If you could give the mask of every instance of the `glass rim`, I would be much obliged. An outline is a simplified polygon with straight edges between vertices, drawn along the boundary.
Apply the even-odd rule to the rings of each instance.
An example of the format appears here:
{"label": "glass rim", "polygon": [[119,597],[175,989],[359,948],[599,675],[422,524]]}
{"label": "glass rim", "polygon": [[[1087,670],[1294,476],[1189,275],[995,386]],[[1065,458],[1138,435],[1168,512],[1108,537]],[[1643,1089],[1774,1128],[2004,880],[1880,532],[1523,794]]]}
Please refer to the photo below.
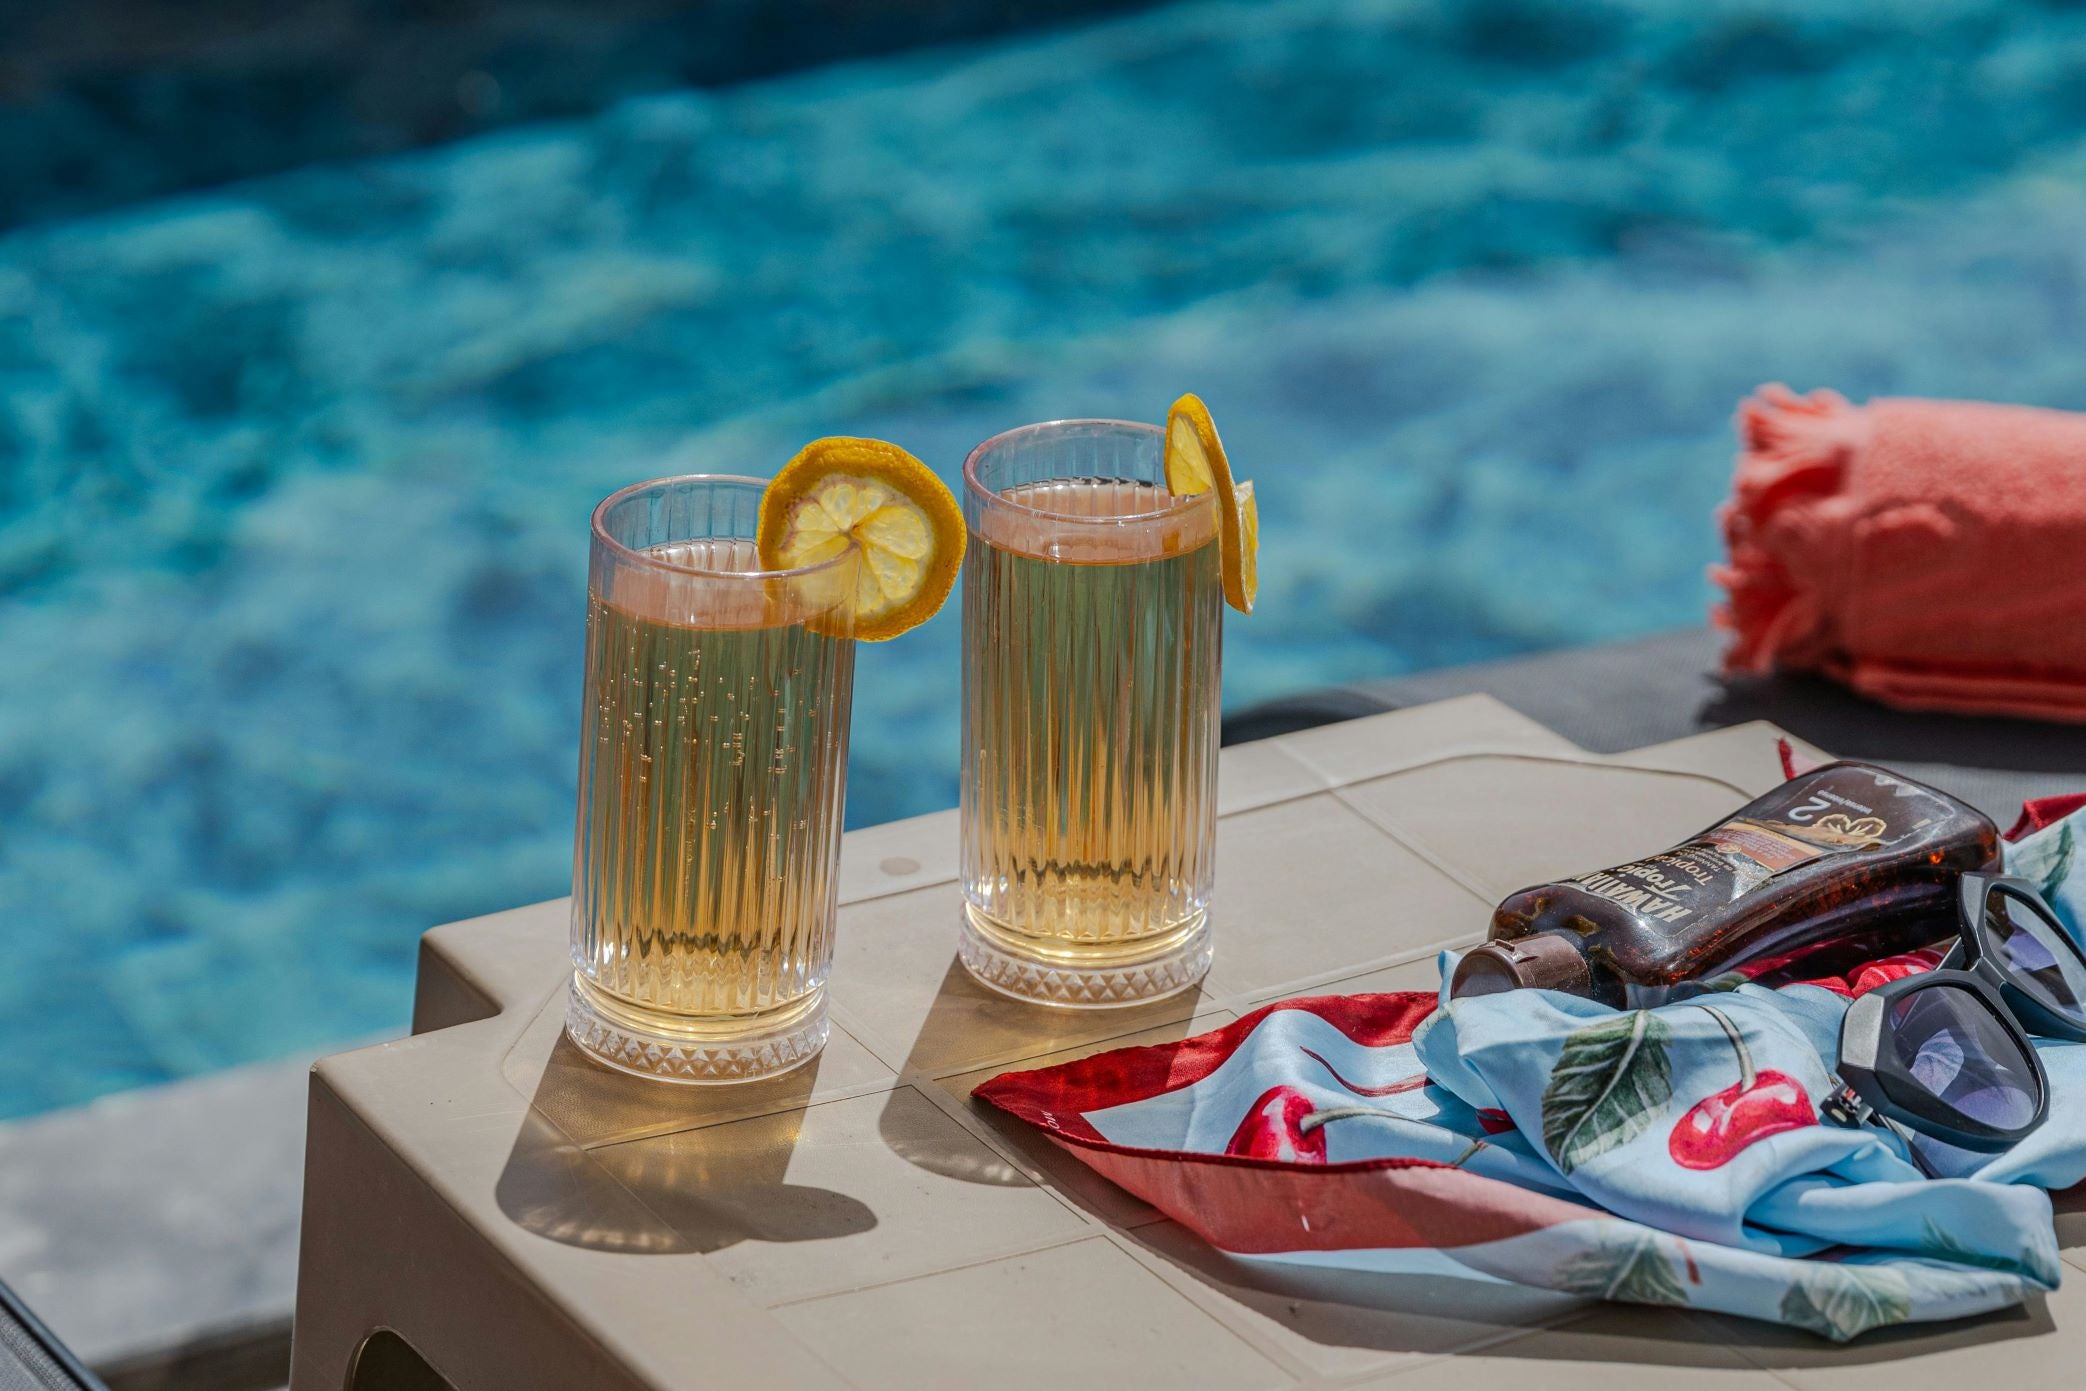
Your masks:
{"label": "glass rim", "polygon": [[1018,502],[984,484],[976,472],[980,459],[989,451],[1024,436],[1060,431],[1075,427],[1096,427],[1161,436],[1162,461],[1164,426],[1112,418],[1064,418],[1022,425],[997,433],[974,446],[965,459],[962,472],[966,490],[987,507],[1003,509],[1061,524],[1112,527],[1142,525],[1183,515],[1197,507],[1211,504],[1215,490],[1184,497],[1168,494],[1172,500],[1164,507],[1140,512],[1098,516],[1065,513]]}
{"label": "glass rim", "polygon": [[[852,541],[840,552],[826,560],[808,565],[782,569],[725,570],[669,561],[622,543],[608,533],[604,520],[610,508],[645,490],[683,484],[749,485],[764,491],[771,480],[745,475],[714,473],[695,473],[658,477],[630,484],[604,497],[589,515],[592,543],[613,553],[620,561],[652,570],[718,580],[757,580],[792,579],[816,575],[833,569],[855,557],[859,549]],[[689,541],[708,539],[749,539],[689,537]]]}

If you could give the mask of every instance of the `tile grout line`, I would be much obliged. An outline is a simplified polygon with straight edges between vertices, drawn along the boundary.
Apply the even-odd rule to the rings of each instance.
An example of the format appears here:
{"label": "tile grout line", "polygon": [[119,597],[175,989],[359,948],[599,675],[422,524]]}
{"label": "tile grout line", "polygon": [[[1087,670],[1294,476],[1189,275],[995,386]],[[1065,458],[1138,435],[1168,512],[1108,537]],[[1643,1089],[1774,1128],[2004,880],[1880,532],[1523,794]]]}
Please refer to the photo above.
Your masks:
{"label": "tile grout line", "polygon": [[1263,800],[1221,810],[1218,817],[1220,823],[1224,820],[1289,805],[1333,792],[1336,788],[1327,785],[1295,793],[1280,795]]}
{"label": "tile grout line", "polygon": [[[1093,1227],[1104,1232],[1117,1230],[1119,1224],[1089,1211],[1058,1183],[1052,1175],[1018,1151],[992,1127],[971,1111],[968,1097],[958,1097],[940,1084],[944,1080],[982,1069],[971,1067],[938,1074],[915,1072],[906,1074],[912,1086],[963,1129],[1021,1173],[1034,1185],[1047,1192]],[[1144,1226],[1168,1219],[1155,1208],[1153,1218],[1135,1225]],[[1108,1179],[1095,1174],[1099,1183],[1108,1184]],[[1042,1136],[1042,1143],[1050,1143],[1048,1136]],[[1132,1194],[1128,1197],[1134,1201],[1143,1201]]]}
{"label": "tile grout line", "polygon": [[[1806,1391],[1801,1383],[1794,1381],[1755,1356],[1742,1324],[1733,1321],[1742,1317],[1703,1309],[1698,1313],[1728,1337],[1721,1345],[1730,1349],[1749,1367],[1768,1377],[1778,1385],[1791,1388],[1795,1391]],[[1821,1345],[1842,1346],[1826,1344],[1824,1339],[1820,1339]]]}
{"label": "tile grout line", "polygon": [[[1725,1318],[1711,1311],[1689,1308],[1664,1310],[1657,1306],[1645,1306],[1591,1298],[1581,1307],[1564,1311],[1554,1318],[1530,1322],[1440,1353],[1416,1354],[1413,1362],[1388,1372],[1366,1371],[1337,1379],[1328,1379],[1328,1386],[1350,1387],[1372,1377],[1402,1378],[1469,1355],[1485,1353],[1522,1338],[1549,1332],[1569,1332],[1572,1328],[1618,1308],[1638,1309],[1653,1312],[1683,1313],[1711,1324],[1714,1331],[1731,1331]],[[1736,1341],[1691,1344],[1730,1352],[1742,1365],[1740,1369],[1768,1377],[1776,1385],[1804,1391],[1803,1387],[1780,1376],[1777,1372],[1750,1359]],[[1675,1367],[1669,1369],[1678,1377],[1682,1369]]]}
{"label": "tile grout line", "polygon": [[[1182,1022],[1219,1005],[1215,998],[1194,994],[1192,998],[1199,1003],[1183,1013],[1169,1017],[1148,1017],[1133,1027],[1087,1039],[1067,1039],[1044,1047],[1043,1051],[979,1056],[951,1065],[950,1071],[933,1075],[947,1076],[988,1067],[1010,1067],[1016,1063],[1066,1050],[1105,1042]],[[911,1063],[911,1045],[906,1046],[907,1057],[902,1061],[894,1063],[876,1045],[887,1040],[864,1029],[851,1027],[847,1032],[879,1062],[900,1076],[928,1070]],[[1190,998],[1193,987],[1145,1006],[1125,1008],[1121,1013],[1132,1014],[1139,1008],[1152,1008]],[[890,1051],[895,1055],[899,1050],[894,1046]]]}
{"label": "tile grout line", "polygon": [[848,908],[958,883],[961,878],[960,872],[943,877],[863,894],[838,901],[835,910],[836,917]]}
{"label": "tile grout line", "polygon": [[1353,966],[1235,994],[1232,998],[1241,1002],[1240,1013],[1246,1013],[1324,986],[1335,985],[1350,979],[1423,962],[1447,949],[1472,945],[1484,939],[1480,933],[1467,933],[1456,937],[1440,940],[1408,951],[1365,961]]}
{"label": "tile grout line", "polygon": [[934,1079],[920,1078],[908,1084],[954,1124],[1017,1172],[1033,1186],[1051,1197],[1094,1231],[1105,1232],[1113,1229],[1113,1224],[1089,1212],[1060,1188],[1045,1171],[1015,1151],[974,1115],[970,1114],[966,1099],[956,1097],[932,1083]]}
{"label": "tile grout line", "polygon": [[[1330,790],[1441,767],[1449,764],[1473,759],[1488,758],[1522,762],[1552,763],[1578,767],[1615,768],[1625,771],[1663,771],[1655,769],[1642,770],[1608,761],[1609,756],[1598,755],[1574,746],[1566,750],[1538,750],[1464,744],[1445,751],[1435,749],[1409,762],[1396,763],[1362,773],[1334,773],[1313,767],[1317,775],[1328,780]],[[1684,770],[1674,775],[1697,776]]]}
{"label": "tile grout line", "polygon": [[[750,1121],[771,1120],[778,1116],[806,1113],[815,1109],[891,1093],[904,1084],[895,1075],[888,1081],[867,1081],[838,1088],[829,1093],[777,1105],[771,1109],[758,1109],[690,1124],[681,1119],[662,1129],[641,1131],[613,1139],[582,1143],[565,1136],[578,1152],[592,1156],[627,1145],[638,1144],[685,1135],[692,1135]],[[544,1117],[552,1126],[565,1133],[554,1118]]]}
{"label": "tile grout line", "polygon": [[[1258,1329],[1229,1321],[1181,1287],[1161,1266],[1168,1263],[1120,1233],[1110,1230],[1104,1233],[1113,1245],[1152,1277],[1166,1285],[1203,1315],[1224,1328],[1277,1366],[1301,1386],[1318,1387],[1327,1384],[1324,1377],[1264,1336]],[[1368,1370],[1370,1374],[1381,1371],[1381,1367]]]}
{"label": "tile grout line", "polygon": [[1497,900],[1466,878],[1462,872],[1441,862],[1403,834],[1371,814],[1369,810],[1345,795],[1344,789],[1334,789],[1332,794],[1342,805],[1425,864],[1439,872],[1470,894],[1489,909]]}
{"label": "tile grout line", "polygon": [[979,1268],[1022,1256],[1057,1250],[1101,1239],[1102,1232],[1083,1230],[1063,1236],[965,1260],[956,1264],[888,1280],[864,1282],[757,1306],[770,1313],[849,1295],[890,1288]]}
{"label": "tile grout line", "polygon": [[785,1309],[842,1297],[870,1292],[1000,1263],[1092,1241],[1099,1233],[1082,1229],[1051,1238],[987,1249],[956,1264],[887,1279],[868,1279],[797,1295],[772,1303],[765,1303],[749,1292],[741,1291],[748,1301],[770,1313]]}
{"label": "tile grout line", "polygon": [[1094,1242],[1109,1245],[1125,1255],[1202,1320],[1217,1327],[1269,1362],[1275,1369],[1290,1378],[1291,1385],[1320,1386],[1323,1380],[1294,1372],[1286,1360],[1272,1357],[1257,1342],[1211,1313],[1122,1248],[1122,1243],[1111,1229],[1103,1226],[1052,1240],[959,1263],[941,1269],[886,1281],[871,1282],[761,1306],[770,1313],[849,1295],[890,1288],[980,1268],[1025,1256],[1061,1250]]}
{"label": "tile grout line", "polygon": [[936,1081],[990,1068],[1015,1070],[1020,1064],[1083,1048],[1090,1048],[1097,1052],[1108,1051],[1104,1046],[1144,1033],[1190,1023],[1213,1014],[1228,1013],[1233,1018],[1211,1025],[1218,1028],[1240,1016],[1231,1002],[1238,997],[1200,996],[1201,1006],[1181,1018],[1152,1021],[1130,1030],[1096,1039],[1068,1041],[1040,1052],[1001,1062],[987,1060],[960,1063],[934,1068],[910,1068],[904,1075],[921,1077]]}

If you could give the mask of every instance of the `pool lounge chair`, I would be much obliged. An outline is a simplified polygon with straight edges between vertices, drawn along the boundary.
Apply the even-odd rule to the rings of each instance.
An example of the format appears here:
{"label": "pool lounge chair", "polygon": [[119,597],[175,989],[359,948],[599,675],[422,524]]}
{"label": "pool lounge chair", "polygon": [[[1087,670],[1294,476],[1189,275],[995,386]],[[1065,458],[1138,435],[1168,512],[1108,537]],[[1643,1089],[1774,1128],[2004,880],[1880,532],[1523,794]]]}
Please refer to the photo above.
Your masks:
{"label": "pool lounge chair", "polygon": [[106,1391],[103,1383],[91,1375],[5,1284],[0,1284],[0,1391]]}

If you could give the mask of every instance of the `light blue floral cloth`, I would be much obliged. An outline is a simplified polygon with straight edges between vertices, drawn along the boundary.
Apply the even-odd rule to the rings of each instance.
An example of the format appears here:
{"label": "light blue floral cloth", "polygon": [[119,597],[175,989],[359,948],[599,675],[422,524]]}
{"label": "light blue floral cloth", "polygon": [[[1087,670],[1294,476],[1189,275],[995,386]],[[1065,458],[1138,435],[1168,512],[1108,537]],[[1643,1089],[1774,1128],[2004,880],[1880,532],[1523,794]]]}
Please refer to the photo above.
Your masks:
{"label": "light blue floral cloth", "polygon": [[[2047,1191],[2086,1180],[2086,1045],[2037,1040],[2053,1093],[2048,1119],[2026,1142],[2001,1155],[1975,1155],[1922,1141],[1922,1157],[1945,1178],[1925,1178],[1895,1133],[1814,1123],[1817,1103],[1831,1094],[1845,996],[1806,984],[1775,991],[1753,986],[1642,1011],[1620,1011],[1570,995],[1528,990],[1448,1001],[1415,1032],[1413,1046],[1433,1085],[1479,1114],[1503,1112],[1514,1124],[1486,1141],[1504,1151],[1485,1167],[1498,1176],[1582,1197],[1622,1219],[1604,1238],[1606,1283],[1591,1291],[1615,1298],[1709,1308],[1803,1326],[1838,1341],[1887,1323],[1955,1317],[2003,1306],[2056,1286],[2062,1272]],[[2073,841],[2086,831],[2084,811],[2007,849],[2008,870],[2039,882],[2075,936],[2086,901],[2086,864],[2075,864]],[[1443,954],[1444,981],[1455,959]]]}

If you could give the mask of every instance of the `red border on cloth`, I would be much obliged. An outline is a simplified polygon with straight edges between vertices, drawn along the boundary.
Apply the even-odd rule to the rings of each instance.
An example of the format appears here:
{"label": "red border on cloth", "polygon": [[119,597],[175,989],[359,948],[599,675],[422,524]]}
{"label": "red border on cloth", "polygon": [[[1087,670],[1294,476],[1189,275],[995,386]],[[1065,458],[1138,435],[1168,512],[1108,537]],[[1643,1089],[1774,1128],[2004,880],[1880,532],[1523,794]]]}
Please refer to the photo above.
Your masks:
{"label": "red border on cloth", "polygon": [[1267,1005],[1215,1031],[1172,1043],[1119,1049],[1050,1068],[1004,1073],[976,1087],[972,1095],[1060,1137],[1105,1145],[1109,1143],[1083,1116],[1088,1111],[1128,1104],[1192,1085],[1218,1070],[1266,1018],[1275,1012],[1296,1009],[1316,1015],[1362,1047],[1384,1047],[1409,1042],[1419,1023],[1434,1011],[1438,997],[1428,992],[1302,997]]}
{"label": "red border on cloth", "polygon": [[1213,1074],[1273,1012],[1295,1009],[1311,1012],[1363,1047],[1405,1044],[1437,1004],[1430,992],[1296,998],[1265,1006],[1218,1030],[1174,1043],[1115,1050],[1054,1067],[1005,1073],[977,1086],[972,1096],[1038,1128],[1098,1173],[1182,1223],[1220,1249],[1244,1254],[1378,1248],[1452,1247],[1500,1240],[1566,1222],[1606,1216],[1601,1210],[1432,1161],[1400,1158],[1315,1164],[1126,1146],[1107,1141],[1085,1118],[1084,1112],[1141,1101],[1191,1085]]}
{"label": "red border on cloth", "polygon": [[2086,806],[2086,793],[2072,793],[2024,801],[2019,818],[2005,836],[2008,841],[2019,841],[2028,835],[2053,825]]}

